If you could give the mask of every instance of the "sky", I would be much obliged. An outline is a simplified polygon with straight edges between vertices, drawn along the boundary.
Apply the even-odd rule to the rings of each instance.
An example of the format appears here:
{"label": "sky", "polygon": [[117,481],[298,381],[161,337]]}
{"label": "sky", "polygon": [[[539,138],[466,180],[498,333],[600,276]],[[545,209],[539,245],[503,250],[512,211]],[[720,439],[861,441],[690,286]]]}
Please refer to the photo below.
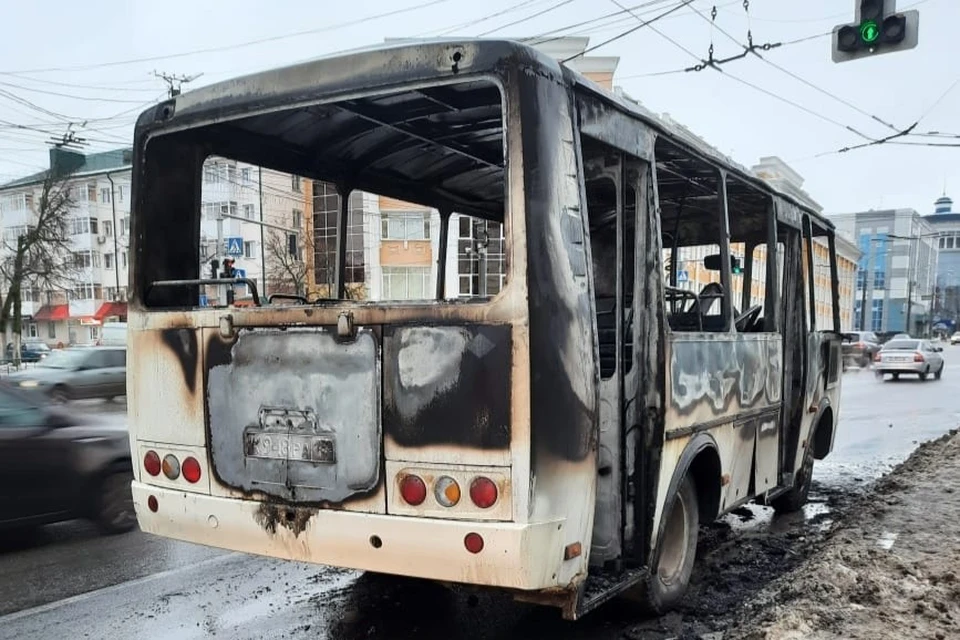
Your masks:
{"label": "sky", "polygon": [[[779,156],[804,177],[804,187],[828,214],[904,206],[928,214],[943,191],[960,202],[960,46],[952,36],[960,27],[960,3],[956,0],[897,0],[897,10],[916,8],[920,14],[920,42],[916,49],[837,64],[832,61],[830,32],[835,25],[853,21],[857,0],[695,0],[649,26],[624,34],[644,21],[680,4],[680,0],[374,0],[332,1],[170,0],[160,3],[102,0],[74,3],[10,2],[5,7],[4,38],[0,40],[0,183],[47,168],[50,139],[71,132],[86,140],[85,153],[130,145],[136,115],[166,95],[167,84],[153,73],[192,77],[183,91],[241,75],[399,37],[528,37],[546,34],[589,36],[591,47],[613,39],[590,53],[621,57],[615,83],[656,113],[666,113],[744,166],[752,166],[763,156]],[[723,71],[683,72],[714,47],[715,59],[742,53],[749,29],[755,44],[785,44],[722,66]],[[882,144],[842,153],[838,150],[899,132],[917,122],[914,132],[941,134],[898,138],[911,145]]]}

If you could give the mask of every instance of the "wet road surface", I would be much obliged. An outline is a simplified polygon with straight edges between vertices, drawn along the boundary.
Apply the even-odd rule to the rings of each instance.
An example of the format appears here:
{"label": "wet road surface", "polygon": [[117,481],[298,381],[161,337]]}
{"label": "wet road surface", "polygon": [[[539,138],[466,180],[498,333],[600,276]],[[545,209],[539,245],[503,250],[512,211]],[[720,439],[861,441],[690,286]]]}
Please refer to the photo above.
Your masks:
{"label": "wet road surface", "polygon": [[[685,612],[646,622],[627,604],[611,603],[577,623],[563,623],[555,610],[518,604],[497,596],[482,596],[477,600],[427,583],[259,558],[161,539],[138,532],[102,538],[86,523],[72,522],[46,527],[38,539],[0,541],[0,639],[13,638],[237,638],[385,639],[416,638],[472,639],[491,638],[666,638],[682,633],[710,631],[712,623],[778,572],[799,562],[802,541],[813,536],[842,508],[844,495],[853,493],[909,455],[916,445],[960,424],[960,347],[945,347],[947,365],[942,381],[878,381],[870,369],[844,374],[841,420],[833,454],[815,467],[815,487],[804,513],[772,520],[766,507],[749,506],[703,529],[694,590]],[[112,421],[124,419],[122,404],[77,403],[78,410]]]}

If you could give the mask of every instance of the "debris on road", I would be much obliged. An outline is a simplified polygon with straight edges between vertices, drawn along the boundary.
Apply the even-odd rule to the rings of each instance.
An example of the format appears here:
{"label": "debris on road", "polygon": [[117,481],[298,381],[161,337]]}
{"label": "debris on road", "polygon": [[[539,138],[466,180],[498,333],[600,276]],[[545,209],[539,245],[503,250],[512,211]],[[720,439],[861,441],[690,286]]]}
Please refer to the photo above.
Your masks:
{"label": "debris on road", "polygon": [[937,639],[956,638],[960,632],[960,493],[960,431],[954,430],[940,438],[924,443],[904,462],[883,478],[849,510],[842,522],[823,542],[822,548],[792,572],[784,574],[760,591],[745,607],[723,640],[833,640],[925,638]]}

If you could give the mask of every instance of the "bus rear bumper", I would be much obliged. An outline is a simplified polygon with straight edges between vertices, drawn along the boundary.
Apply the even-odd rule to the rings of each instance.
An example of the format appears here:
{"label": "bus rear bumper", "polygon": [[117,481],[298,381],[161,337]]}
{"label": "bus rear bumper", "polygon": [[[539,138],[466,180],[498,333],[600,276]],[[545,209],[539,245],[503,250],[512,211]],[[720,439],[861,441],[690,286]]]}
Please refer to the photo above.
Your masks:
{"label": "bus rear bumper", "polygon": [[[224,549],[305,562],[442,581],[532,591],[559,587],[557,580],[563,560],[562,521],[528,524],[501,522],[458,521],[318,509],[290,508],[293,521],[286,521],[286,507],[279,507],[279,518],[268,517],[262,501],[215,497],[133,482],[131,489],[140,529],[148,533]],[[483,549],[474,555],[465,548],[464,538],[474,532],[483,538]],[[156,498],[157,512],[148,509],[148,497]]]}

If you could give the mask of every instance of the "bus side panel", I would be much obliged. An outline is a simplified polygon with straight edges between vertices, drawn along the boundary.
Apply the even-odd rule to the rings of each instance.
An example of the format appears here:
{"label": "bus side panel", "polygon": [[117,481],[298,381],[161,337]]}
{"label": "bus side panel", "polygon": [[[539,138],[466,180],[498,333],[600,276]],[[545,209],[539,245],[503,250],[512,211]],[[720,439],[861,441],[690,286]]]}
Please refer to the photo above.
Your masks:
{"label": "bus side panel", "polygon": [[528,293],[530,325],[530,362],[532,498],[532,521],[564,518],[562,537],[569,561],[558,557],[558,582],[573,587],[586,577],[595,502],[598,392],[598,372],[595,360],[595,341],[587,243],[572,114],[572,97],[557,79],[518,71],[514,77],[520,92],[521,120],[523,126],[525,203],[527,226]]}
{"label": "bus side panel", "polygon": [[[767,416],[779,411],[782,385],[782,339],[776,334],[693,333],[669,335],[667,349],[668,372],[665,450],[659,478],[654,531],[658,531],[668,488],[685,445],[699,432],[707,431],[716,442],[722,471],[716,481],[721,486],[718,507],[721,512],[748,498],[752,481],[751,471],[759,426],[771,429]],[[765,439],[775,436],[765,431]]]}

